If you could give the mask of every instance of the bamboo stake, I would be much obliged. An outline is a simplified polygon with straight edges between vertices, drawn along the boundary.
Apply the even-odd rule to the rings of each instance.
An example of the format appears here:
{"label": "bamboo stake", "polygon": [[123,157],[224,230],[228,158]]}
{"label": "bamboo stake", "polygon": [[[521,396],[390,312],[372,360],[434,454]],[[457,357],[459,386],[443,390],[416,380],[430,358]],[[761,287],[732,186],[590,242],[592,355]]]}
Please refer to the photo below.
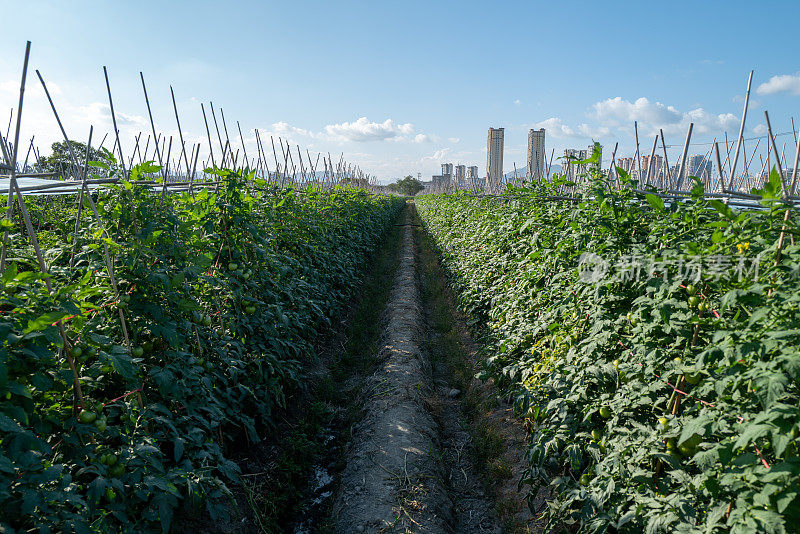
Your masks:
{"label": "bamboo stake", "polygon": [[771,142],[771,145],[775,154],[776,163],[780,177],[783,190],[785,197],[789,197],[789,193],[784,179],[780,157],[778,155],[777,149],[772,131],[768,113],[765,109],[765,121],[766,119],[768,137]]}
{"label": "bamboo stake", "polygon": [[[123,171],[123,176],[127,175],[119,134],[113,102],[111,94],[110,85],[106,67],[104,66],[103,68],[109,101],[110,108],[115,135],[116,140],[115,145],[119,151],[120,161]],[[112,154],[113,156],[113,149]]]}
{"label": "bamboo stake", "polygon": [[651,178],[652,174],[653,161],[655,154],[658,138],[658,136],[654,136],[654,141],[651,152],[648,162],[647,171],[647,184],[650,185]]}
{"label": "bamboo stake", "polygon": [[685,164],[688,154],[688,150],[692,131],[693,127],[693,123],[690,123],[687,133],[686,141],[685,142],[682,155],[681,162],[678,172],[676,189],[681,190],[683,179],[683,175]]}
{"label": "bamboo stake", "polygon": [[[187,175],[189,172],[189,162],[185,149],[185,142],[182,133],[182,129],[180,123],[173,87],[170,84],[170,89],[174,112],[178,129],[180,142],[181,142],[183,156],[186,167]],[[190,193],[193,187],[190,184]],[[190,183],[192,181],[191,176],[189,179]]]}
{"label": "bamboo stake", "polygon": [[[81,187],[78,197],[76,218],[70,262],[70,268],[74,267],[77,243],[83,204],[83,197],[84,187]],[[87,171],[88,171],[88,162],[93,131],[93,127],[91,125],[86,149],[85,158],[85,170],[81,177],[82,184],[85,184]]]}
{"label": "bamboo stake", "polygon": [[204,108],[203,104],[201,102],[201,108],[203,115],[206,130],[209,144],[210,154],[213,166],[216,167],[215,158],[214,160],[213,150],[207,118]]}
{"label": "bamboo stake", "polygon": [[668,187],[671,187],[672,179],[669,165],[664,136],[663,129],[659,130],[664,155],[665,175],[666,184],[668,184]]}
{"label": "bamboo stake", "polygon": [[[236,122],[240,137],[240,140],[242,144],[242,148],[245,161],[248,161],[245,144],[242,133],[240,125],[238,119]],[[249,162],[247,166],[249,167]]]}
{"label": "bamboo stake", "polygon": [[[214,110],[213,102],[210,102],[210,108],[218,139],[222,153],[222,161],[224,162],[226,154],[227,154],[225,147],[223,145]],[[224,163],[220,165],[224,167]]]}
{"label": "bamboo stake", "polygon": [[736,151],[734,157],[732,167],[730,173],[730,178],[727,189],[731,187],[738,160],[741,144],[742,144],[748,106],[753,75],[752,69],[749,75],[747,88],[743,110],[742,117]]}

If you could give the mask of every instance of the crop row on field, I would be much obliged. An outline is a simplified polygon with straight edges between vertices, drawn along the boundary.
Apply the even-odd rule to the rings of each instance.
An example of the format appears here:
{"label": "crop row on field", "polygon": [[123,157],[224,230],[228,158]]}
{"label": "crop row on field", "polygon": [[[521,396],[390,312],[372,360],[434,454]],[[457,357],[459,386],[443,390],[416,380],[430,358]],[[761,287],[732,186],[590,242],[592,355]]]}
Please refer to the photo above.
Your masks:
{"label": "crop row on field", "polygon": [[[40,531],[168,531],[175,508],[206,509],[214,518],[224,513],[230,493],[226,484],[236,479],[238,467],[228,459],[232,444],[259,441],[259,432],[272,427],[274,411],[285,404],[287,394],[302,385],[304,365],[314,358],[313,343],[350,296],[367,258],[403,204],[395,198],[350,189],[298,190],[252,186],[253,177],[230,171],[216,171],[220,189],[165,196],[135,182],[154,167],[144,164],[110,192],[95,195],[103,232],[86,203],[80,229],[76,235],[74,198],[26,200],[50,275],[43,276],[19,215],[3,223],[9,233],[8,264],[1,277],[0,312],[0,529],[7,532]],[[103,247],[107,246],[120,296],[115,296]],[[49,276],[52,294],[44,281]]]}
{"label": "crop row on field", "polygon": [[[563,527],[589,532],[795,532],[800,518],[800,389],[800,245],[796,211],[785,222],[786,208],[778,199],[780,180],[775,172],[761,193],[761,210],[737,211],[718,201],[707,200],[698,181],[689,200],[666,205],[657,195],[641,195],[628,190],[614,192],[598,179],[580,202],[546,202],[541,199],[556,192],[548,186],[510,191],[505,198],[481,198],[460,194],[417,197],[416,206],[427,232],[434,238],[463,308],[482,331],[487,375],[516,396],[516,405],[530,432],[528,483],[535,488],[550,484],[552,499],[544,513],[552,529]],[[783,229],[785,244],[778,254]]]}

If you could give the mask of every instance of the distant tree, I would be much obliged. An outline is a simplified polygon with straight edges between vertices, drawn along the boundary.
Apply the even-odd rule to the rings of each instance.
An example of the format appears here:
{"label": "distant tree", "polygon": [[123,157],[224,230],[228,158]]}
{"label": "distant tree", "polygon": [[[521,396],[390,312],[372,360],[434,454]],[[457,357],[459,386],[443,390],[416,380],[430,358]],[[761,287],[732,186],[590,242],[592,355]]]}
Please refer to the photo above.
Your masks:
{"label": "distant tree", "polygon": [[420,191],[424,189],[424,187],[421,182],[409,175],[388,186],[389,190],[402,194],[412,196],[416,195]]}
{"label": "distant tree", "polygon": [[[78,170],[73,169],[74,166],[71,154],[66,142],[56,142],[51,145],[52,153],[46,157],[40,158],[36,166],[37,171],[42,172],[50,172],[57,173],[63,177],[66,178],[76,174],[80,175],[83,170],[86,154],[86,144],[78,141],[70,141],[72,149],[80,167]],[[106,161],[104,154],[96,149],[90,148],[88,161]]]}

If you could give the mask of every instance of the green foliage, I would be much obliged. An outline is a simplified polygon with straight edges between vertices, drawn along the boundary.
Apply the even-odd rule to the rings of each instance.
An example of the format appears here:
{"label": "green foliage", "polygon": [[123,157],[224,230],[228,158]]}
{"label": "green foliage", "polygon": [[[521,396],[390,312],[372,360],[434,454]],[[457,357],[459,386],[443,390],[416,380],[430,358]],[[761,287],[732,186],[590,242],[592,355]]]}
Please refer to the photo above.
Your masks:
{"label": "green foliage", "polygon": [[[74,167],[72,156],[66,142],[54,142],[51,146],[51,154],[40,159],[35,167],[38,172],[50,172],[57,173],[61,176],[68,177],[70,169]],[[90,147],[88,162],[98,162],[102,165],[106,165],[112,159],[110,154],[104,149],[98,150]],[[86,161],[86,144],[78,141],[70,141],[72,150],[78,163],[81,167],[80,172],[82,171],[82,167]]]}
{"label": "green foliage", "polygon": [[[230,495],[227,484],[237,478],[238,467],[227,458],[231,447],[256,441],[273,427],[274,413],[303,382],[304,366],[314,360],[313,342],[322,329],[328,328],[362,274],[362,264],[403,204],[400,200],[355,189],[300,190],[246,186],[254,177],[217,169],[220,190],[165,196],[135,182],[152,168],[139,167],[114,191],[98,194],[97,207],[109,236],[104,237],[87,206],[83,216],[74,267],[69,267],[76,211],[58,207],[75,199],[28,200],[31,214],[40,230],[54,290],[50,295],[17,219],[11,225],[9,265],[0,279],[0,468],[0,531],[140,532],[170,530],[175,509],[207,510],[214,519],[224,515]],[[120,294],[116,299],[106,267],[103,244],[109,249]],[[79,406],[68,356],[72,359],[85,402]],[[125,316],[131,343],[130,351],[123,338],[120,314]],[[65,348],[57,321],[62,323],[69,346]]]}
{"label": "green foliage", "polygon": [[411,196],[415,195],[424,188],[420,181],[409,175],[388,186],[388,190],[405,195]]}
{"label": "green foliage", "polygon": [[[527,482],[534,487],[550,484],[554,496],[545,513],[551,529],[560,525],[583,532],[796,532],[800,511],[800,277],[799,214],[794,210],[787,225],[787,237],[782,262],[775,264],[777,245],[786,206],[779,202],[780,180],[770,179],[759,210],[738,211],[718,201],[705,201],[698,181],[690,201],[667,204],[658,196],[611,190],[598,175],[580,203],[546,202],[540,198],[555,193],[551,184],[509,191],[507,198],[475,198],[464,195],[425,195],[415,200],[422,222],[435,240],[462,307],[482,333],[486,375],[516,397],[516,405],[531,432]],[[734,268],[745,259],[747,277],[733,270],[677,273],[678,259],[689,256],[708,266],[727,257]],[[644,266],[637,277],[613,277],[614,268],[636,255],[673,264],[667,273],[652,266]],[[580,257],[589,252],[609,261],[611,273],[587,282],[580,275]]]}

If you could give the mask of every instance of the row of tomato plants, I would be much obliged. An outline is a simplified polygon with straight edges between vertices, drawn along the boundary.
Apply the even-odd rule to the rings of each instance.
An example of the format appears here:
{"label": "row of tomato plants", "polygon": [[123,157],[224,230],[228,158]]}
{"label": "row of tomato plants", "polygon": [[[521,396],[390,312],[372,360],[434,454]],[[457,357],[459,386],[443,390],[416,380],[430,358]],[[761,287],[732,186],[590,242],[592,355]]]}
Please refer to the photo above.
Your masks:
{"label": "row of tomato plants", "polygon": [[433,237],[457,293],[460,305],[482,333],[485,373],[511,394],[530,434],[527,477],[531,497],[544,485],[551,496],[543,513],[549,528],[596,532],[796,532],[800,516],[800,245],[797,221],[800,214],[780,203],[780,177],[774,172],[753,209],[737,209],[707,197],[696,180],[690,199],[665,204],[662,196],[636,192],[633,187],[615,192],[597,171],[582,197],[574,202],[546,201],[567,184],[561,179],[548,184],[508,190],[502,199],[461,194],[418,196],[416,206],[426,230]]}
{"label": "row of tomato plants", "polygon": [[[403,205],[399,199],[355,189],[297,190],[271,187],[240,171],[214,170],[220,187],[167,195],[137,183],[159,169],[146,163],[134,169],[114,190],[94,195],[102,226],[97,224],[86,198],[80,229],[76,234],[74,199],[28,198],[26,203],[50,274],[42,274],[19,215],[4,221],[3,229],[9,231],[8,263],[0,278],[0,528],[5,532],[170,531],[175,510],[205,511],[220,520],[230,508],[230,485],[239,472],[229,453],[244,444],[256,442],[273,427],[275,413],[303,383],[304,365],[314,360],[314,339],[329,326],[362,274],[365,262]],[[113,291],[104,248],[108,249],[119,293]],[[126,344],[121,316],[130,340]]]}

